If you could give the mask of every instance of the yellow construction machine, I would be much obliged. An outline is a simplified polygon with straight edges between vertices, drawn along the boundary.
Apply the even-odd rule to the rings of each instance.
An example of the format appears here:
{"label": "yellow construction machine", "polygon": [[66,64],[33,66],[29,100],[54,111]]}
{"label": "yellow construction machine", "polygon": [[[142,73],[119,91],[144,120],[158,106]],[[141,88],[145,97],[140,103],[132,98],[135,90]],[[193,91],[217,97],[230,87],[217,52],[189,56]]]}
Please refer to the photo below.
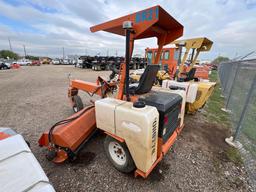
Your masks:
{"label": "yellow construction machine", "polygon": [[[182,55],[182,49],[185,48],[185,52],[181,61],[180,63],[180,59],[179,57],[178,68],[179,66],[177,78],[188,78],[189,75],[199,79],[208,79],[209,69],[207,66],[203,67],[197,66],[195,67],[200,52],[205,52],[210,51],[211,48],[213,43],[212,41],[205,37],[200,37],[202,38],[196,38],[181,40],[177,40],[172,43],[173,44],[174,44],[179,48],[180,56]],[[191,56],[190,57],[189,62],[187,62],[188,58],[190,52],[191,52]]]}
{"label": "yellow construction machine", "polygon": [[[169,88],[169,86],[176,86],[181,87],[186,90],[188,96],[187,100],[186,111],[189,113],[195,113],[199,109],[203,108],[206,102],[211,95],[213,91],[216,84],[215,82],[209,82],[209,70],[208,66],[195,66],[200,52],[205,52],[210,51],[213,44],[212,41],[205,37],[195,38],[183,40],[177,40],[171,43],[175,45],[179,51],[179,55],[178,62],[173,61],[169,58],[172,64],[177,63],[177,68],[175,80],[169,75],[168,70],[159,70],[155,82],[155,86],[162,86],[162,88]],[[141,69],[134,72],[130,75],[131,80],[139,81],[140,77],[145,70]],[[165,48],[165,50],[170,50],[174,51],[175,48]],[[184,54],[182,55],[183,48],[185,48]],[[154,54],[151,62],[154,61]],[[171,66],[170,64],[166,66]],[[190,54],[190,58],[188,58]]]}
{"label": "yellow construction machine", "polygon": [[[178,65],[179,69],[178,69],[176,77],[176,81],[170,80],[164,80],[162,87],[167,88],[170,86],[176,86],[185,88],[187,92],[187,95],[189,95],[190,99],[187,98],[187,104],[186,109],[188,113],[195,113],[197,110],[202,108],[212,93],[216,84],[215,82],[209,82],[208,78],[209,70],[207,66],[199,67],[201,66],[195,67],[196,62],[200,52],[205,52],[210,50],[212,46],[213,42],[205,37],[200,38],[196,38],[183,40],[177,40],[171,43],[176,45],[179,49],[180,54],[179,59]],[[186,64],[189,54],[192,51],[190,58],[188,63]],[[182,58],[182,49],[185,48],[185,52]]]}

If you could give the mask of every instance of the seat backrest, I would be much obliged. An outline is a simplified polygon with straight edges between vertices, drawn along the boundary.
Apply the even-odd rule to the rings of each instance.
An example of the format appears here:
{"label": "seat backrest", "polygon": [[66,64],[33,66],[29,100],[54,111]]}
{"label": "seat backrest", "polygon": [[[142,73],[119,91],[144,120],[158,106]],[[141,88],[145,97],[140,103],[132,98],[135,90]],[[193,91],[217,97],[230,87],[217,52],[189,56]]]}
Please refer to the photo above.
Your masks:
{"label": "seat backrest", "polygon": [[188,72],[187,77],[189,80],[193,80],[195,75],[196,69],[197,68],[193,68]]}
{"label": "seat backrest", "polygon": [[155,64],[148,64],[146,68],[139,81],[139,84],[137,88],[136,86],[135,93],[136,94],[142,94],[146,93],[150,91],[155,81],[157,73],[160,68],[160,66]]}
{"label": "seat backrest", "polygon": [[195,77],[196,68],[192,68],[186,75],[186,78],[178,78],[177,81],[180,82],[185,82],[193,80],[195,80],[194,75]]}

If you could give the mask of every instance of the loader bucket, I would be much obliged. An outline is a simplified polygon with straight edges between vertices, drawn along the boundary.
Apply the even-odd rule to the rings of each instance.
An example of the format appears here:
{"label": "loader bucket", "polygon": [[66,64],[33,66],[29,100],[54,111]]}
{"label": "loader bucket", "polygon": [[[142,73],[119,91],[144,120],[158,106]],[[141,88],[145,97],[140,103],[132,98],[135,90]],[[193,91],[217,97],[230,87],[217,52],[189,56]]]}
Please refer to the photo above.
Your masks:
{"label": "loader bucket", "polygon": [[215,86],[217,84],[214,82],[197,82],[198,86],[198,89],[196,98],[195,102],[191,103],[187,103],[187,109],[188,113],[194,113],[199,109],[203,108],[205,104],[209,98],[212,94]]}
{"label": "loader bucket", "polygon": [[190,49],[194,48],[199,50],[200,51],[210,51],[211,47],[212,47],[213,43],[212,41],[205,37],[200,37],[202,38],[196,38],[180,40],[177,40],[171,43],[174,44],[177,46],[177,47],[182,44],[183,45],[188,49]]}
{"label": "loader bucket", "polygon": [[[200,37],[202,38],[196,38],[181,40],[177,40],[171,43],[176,45],[176,47],[179,47],[180,51],[180,55],[181,57],[182,49],[184,46],[185,48],[185,52],[183,58],[182,56],[182,60],[179,61],[179,70],[178,77],[182,77],[182,73],[186,72],[187,74],[193,68],[196,63],[198,57],[200,53],[201,52],[205,52],[210,51],[211,47],[212,47],[213,43],[212,41],[205,37]],[[205,69],[200,71],[201,72],[196,72],[195,77],[200,78],[204,78],[208,79],[208,76],[209,70]],[[190,65],[187,68],[184,66],[187,59],[189,55],[189,51],[192,50]],[[194,56],[194,51],[196,52]],[[197,68],[200,70],[197,66],[196,68]]]}

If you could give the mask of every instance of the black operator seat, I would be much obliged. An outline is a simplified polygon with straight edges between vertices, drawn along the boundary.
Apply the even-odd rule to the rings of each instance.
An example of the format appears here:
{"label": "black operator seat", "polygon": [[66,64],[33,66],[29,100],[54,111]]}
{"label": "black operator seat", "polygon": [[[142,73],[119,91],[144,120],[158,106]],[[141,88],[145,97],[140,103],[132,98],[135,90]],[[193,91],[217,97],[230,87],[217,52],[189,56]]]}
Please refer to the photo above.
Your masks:
{"label": "black operator seat", "polygon": [[160,66],[156,64],[148,64],[144,72],[140,78],[139,83],[137,83],[129,85],[129,93],[134,95],[135,94],[143,94],[148,93],[151,89],[155,81],[157,73],[160,68]]}
{"label": "black operator seat", "polygon": [[196,68],[192,68],[187,74],[186,72],[186,76],[188,77],[184,78],[180,78],[179,77],[178,82],[185,82],[193,80],[196,80],[196,78],[194,78],[196,72]]}

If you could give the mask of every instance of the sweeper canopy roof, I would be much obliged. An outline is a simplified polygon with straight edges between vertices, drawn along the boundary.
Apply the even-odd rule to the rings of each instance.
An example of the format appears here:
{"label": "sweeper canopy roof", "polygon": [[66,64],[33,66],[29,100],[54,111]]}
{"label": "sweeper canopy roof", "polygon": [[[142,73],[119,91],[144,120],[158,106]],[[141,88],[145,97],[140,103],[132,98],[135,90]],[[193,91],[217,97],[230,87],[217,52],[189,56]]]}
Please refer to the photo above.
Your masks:
{"label": "sweeper canopy roof", "polygon": [[94,26],[90,28],[91,32],[104,31],[120,35],[125,36],[125,30],[123,27],[123,23],[126,21],[132,21],[132,27],[134,32],[133,39],[140,39],[154,37],[156,37],[161,40],[164,36],[163,45],[165,45],[182,36],[183,32],[183,26],[170,15],[160,6],[155,6],[150,8],[130,14],[101,24]]}

